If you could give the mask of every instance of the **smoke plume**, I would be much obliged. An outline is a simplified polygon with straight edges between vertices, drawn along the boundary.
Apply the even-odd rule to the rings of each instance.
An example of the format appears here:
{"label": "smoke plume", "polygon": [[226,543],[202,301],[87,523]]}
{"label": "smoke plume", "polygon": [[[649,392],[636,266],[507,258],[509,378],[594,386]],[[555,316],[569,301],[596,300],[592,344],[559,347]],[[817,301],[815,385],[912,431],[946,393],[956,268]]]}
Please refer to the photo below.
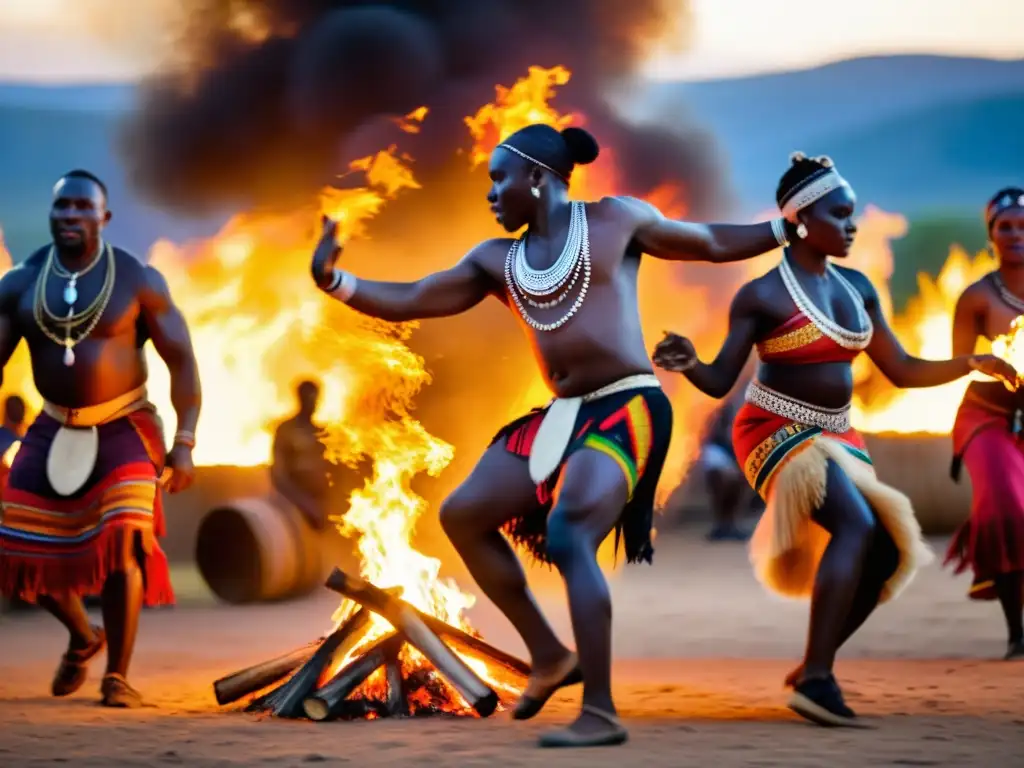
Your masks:
{"label": "smoke plume", "polygon": [[[175,41],[167,60],[142,86],[140,106],[124,127],[121,149],[134,183],[150,201],[177,212],[199,214],[224,206],[280,206],[308,200],[310,193],[329,181],[359,152],[376,151],[397,137],[417,161],[417,177],[426,181],[470,141],[462,119],[493,98],[496,83],[510,85],[532,65],[569,67],[573,77],[555,99],[559,110],[580,112],[602,144],[613,147],[624,192],[640,194],[663,182],[683,183],[693,215],[709,210],[720,195],[720,178],[709,139],[693,126],[635,126],[622,119],[604,100],[609,88],[628,81],[652,44],[673,29],[684,35],[689,23],[687,3],[679,0],[416,0],[384,2],[334,0],[185,0],[173,30]],[[431,112],[418,136],[402,135],[390,119],[425,104]]]}

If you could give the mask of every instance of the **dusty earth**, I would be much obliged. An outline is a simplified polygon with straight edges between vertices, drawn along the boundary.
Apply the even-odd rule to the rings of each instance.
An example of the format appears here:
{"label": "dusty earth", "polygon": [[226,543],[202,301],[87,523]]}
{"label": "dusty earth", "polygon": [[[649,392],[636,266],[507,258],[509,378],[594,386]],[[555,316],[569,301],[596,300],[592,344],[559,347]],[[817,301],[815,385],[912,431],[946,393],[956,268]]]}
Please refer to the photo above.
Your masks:
{"label": "dusty earth", "polygon": [[[578,689],[556,699],[535,722],[513,723],[502,712],[487,720],[434,718],[414,720],[319,724],[268,720],[215,706],[210,685],[214,678],[304,644],[326,630],[336,599],[326,591],[301,602],[248,608],[215,607],[187,574],[179,575],[183,601],[179,608],[145,613],[132,677],[155,707],[133,711],[107,711],[95,705],[100,669],[94,668],[84,690],[67,701],[47,697],[48,682],[66,638],[47,616],[27,614],[0,618],[0,766],[67,764],[78,766],[206,766],[403,765],[513,766],[550,763],[591,768],[633,760],[652,766],[738,766],[1013,765],[1024,752],[1024,663],[1002,663],[1003,632],[997,606],[964,600],[967,577],[954,578],[934,565],[923,571],[898,602],[883,608],[843,652],[838,671],[852,705],[876,727],[861,731],[824,730],[806,724],[785,710],[781,679],[801,650],[807,608],[769,598],[753,580],[740,544],[705,544],[697,535],[660,540],[655,567],[633,567],[614,573],[616,693],[621,713],[631,731],[631,742],[622,748],[549,752],[534,748],[536,735],[573,717]],[[487,604],[473,609],[474,623],[496,644],[518,653],[522,649],[507,623]],[[561,594],[549,589],[540,597],[564,637],[571,637]]]}

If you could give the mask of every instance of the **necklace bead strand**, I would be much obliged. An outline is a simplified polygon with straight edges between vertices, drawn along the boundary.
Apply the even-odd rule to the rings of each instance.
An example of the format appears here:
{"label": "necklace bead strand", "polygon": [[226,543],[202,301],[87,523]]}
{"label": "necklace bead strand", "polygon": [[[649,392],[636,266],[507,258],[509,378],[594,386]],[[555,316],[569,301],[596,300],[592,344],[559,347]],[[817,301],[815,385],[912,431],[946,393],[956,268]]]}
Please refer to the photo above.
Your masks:
{"label": "necklace bead strand", "polygon": [[780,274],[787,291],[798,310],[808,318],[823,334],[845,349],[862,350],[869,344],[873,333],[873,325],[866,311],[863,298],[847,279],[830,264],[826,267],[827,273],[836,279],[853,301],[856,308],[858,323],[864,330],[852,331],[841,326],[816,307],[800,285],[787,260],[784,256],[779,267]]}
{"label": "necklace bead strand", "polygon": [[[511,244],[506,260],[504,273],[509,295],[518,312],[528,326],[539,332],[551,332],[565,325],[582,307],[590,285],[591,269],[589,233],[585,204],[574,200],[571,205],[570,225],[565,247],[555,264],[543,271],[533,270],[526,261],[524,243],[525,235]],[[553,322],[543,323],[532,317],[524,306],[524,302],[536,308],[545,309],[564,303],[582,273],[582,282],[575,300],[564,314]],[[568,287],[556,298],[546,302],[537,301],[530,297],[540,298],[554,294],[568,283]]]}

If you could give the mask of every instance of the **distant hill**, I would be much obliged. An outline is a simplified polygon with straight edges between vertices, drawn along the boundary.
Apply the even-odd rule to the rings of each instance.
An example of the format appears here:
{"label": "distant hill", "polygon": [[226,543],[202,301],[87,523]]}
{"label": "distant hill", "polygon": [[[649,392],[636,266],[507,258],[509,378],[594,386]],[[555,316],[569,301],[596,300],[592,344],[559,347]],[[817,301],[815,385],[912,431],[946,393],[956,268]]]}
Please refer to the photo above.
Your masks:
{"label": "distant hill", "polygon": [[[861,200],[911,215],[937,207],[975,213],[982,200],[1002,184],[1024,179],[1024,62],[932,56],[888,56],[848,60],[804,71],[701,82],[656,83],[631,95],[628,110],[639,119],[698,121],[718,136],[743,215],[771,207],[774,187],[792,149],[832,155],[856,186]],[[3,180],[0,186],[0,221],[11,249],[19,255],[46,237],[46,207],[52,180],[70,167],[85,166],[100,174],[110,185],[115,214],[110,234],[131,249],[144,252],[157,234],[179,240],[212,232],[221,219],[198,222],[183,221],[147,207],[133,192],[113,148],[118,122],[134,102],[133,85],[39,86],[0,82],[0,145],[3,149]]]}
{"label": "distant hill", "polygon": [[[936,204],[931,184],[941,184],[949,196],[941,204],[955,207],[977,199],[978,189],[992,178],[959,178],[936,170],[947,166],[949,152],[988,165],[998,162],[1006,148],[991,144],[991,138],[1001,127],[988,124],[993,120],[1011,120],[1001,125],[1002,137],[1011,144],[1020,141],[1012,126],[1023,124],[1016,96],[1024,96],[1024,62],[933,56],[885,56],[847,60],[804,71],[691,83],[658,83],[648,88],[632,107],[640,116],[692,120],[705,124],[716,135],[729,161],[733,183],[744,207],[755,210],[771,205],[774,187],[790,152],[798,149],[813,154],[843,155],[843,168],[853,179],[864,179],[896,209],[909,212]],[[937,168],[919,176],[915,192],[903,182],[875,186],[876,173],[865,176],[862,169],[872,167],[872,141],[891,142],[894,155],[900,146],[919,145],[916,163]],[[1018,178],[1024,175],[1024,166],[1010,154],[1006,158],[1005,175]]]}
{"label": "distant hill", "polygon": [[2,98],[6,87],[0,87],[0,145],[3,149],[2,176],[0,180],[0,226],[3,230],[5,243],[16,259],[24,257],[48,238],[47,212],[53,183],[64,172],[81,166],[95,173],[108,185],[114,217],[109,230],[110,237],[129,250],[144,254],[158,235],[181,240],[213,233],[220,221],[184,221],[147,206],[133,192],[115,150],[118,121],[125,112],[118,110],[59,108],[48,103],[61,89],[40,89],[47,92],[36,100],[40,105],[30,107],[5,105]]}
{"label": "distant hill", "polygon": [[892,210],[910,207],[909,200],[915,209],[952,207],[962,205],[980,210],[986,199],[1001,187],[1024,182],[1024,93],[1024,88],[1016,93],[924,107],[916,111],[846,132],[837,132],[821,150],[830,153],[854,184],[861,198]]}

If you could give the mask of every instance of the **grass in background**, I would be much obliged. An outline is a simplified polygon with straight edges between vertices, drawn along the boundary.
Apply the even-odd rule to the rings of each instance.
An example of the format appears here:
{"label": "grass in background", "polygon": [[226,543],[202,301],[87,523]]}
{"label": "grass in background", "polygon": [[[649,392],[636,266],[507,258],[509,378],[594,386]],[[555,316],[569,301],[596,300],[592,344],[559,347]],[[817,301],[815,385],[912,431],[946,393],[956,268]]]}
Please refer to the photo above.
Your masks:
{"label": "grass in background", "polygon": [[977,211],[935,211],[911,218],[907,235],[892,243],[894,266],[890,287],[895,311],[902,311],[905,307],[907,300],[918,292],[917,275],[921,272],[937,277],[949,254],[952,246],[959,245],[972,255],[983,249],[988,244],[979,206]]}

